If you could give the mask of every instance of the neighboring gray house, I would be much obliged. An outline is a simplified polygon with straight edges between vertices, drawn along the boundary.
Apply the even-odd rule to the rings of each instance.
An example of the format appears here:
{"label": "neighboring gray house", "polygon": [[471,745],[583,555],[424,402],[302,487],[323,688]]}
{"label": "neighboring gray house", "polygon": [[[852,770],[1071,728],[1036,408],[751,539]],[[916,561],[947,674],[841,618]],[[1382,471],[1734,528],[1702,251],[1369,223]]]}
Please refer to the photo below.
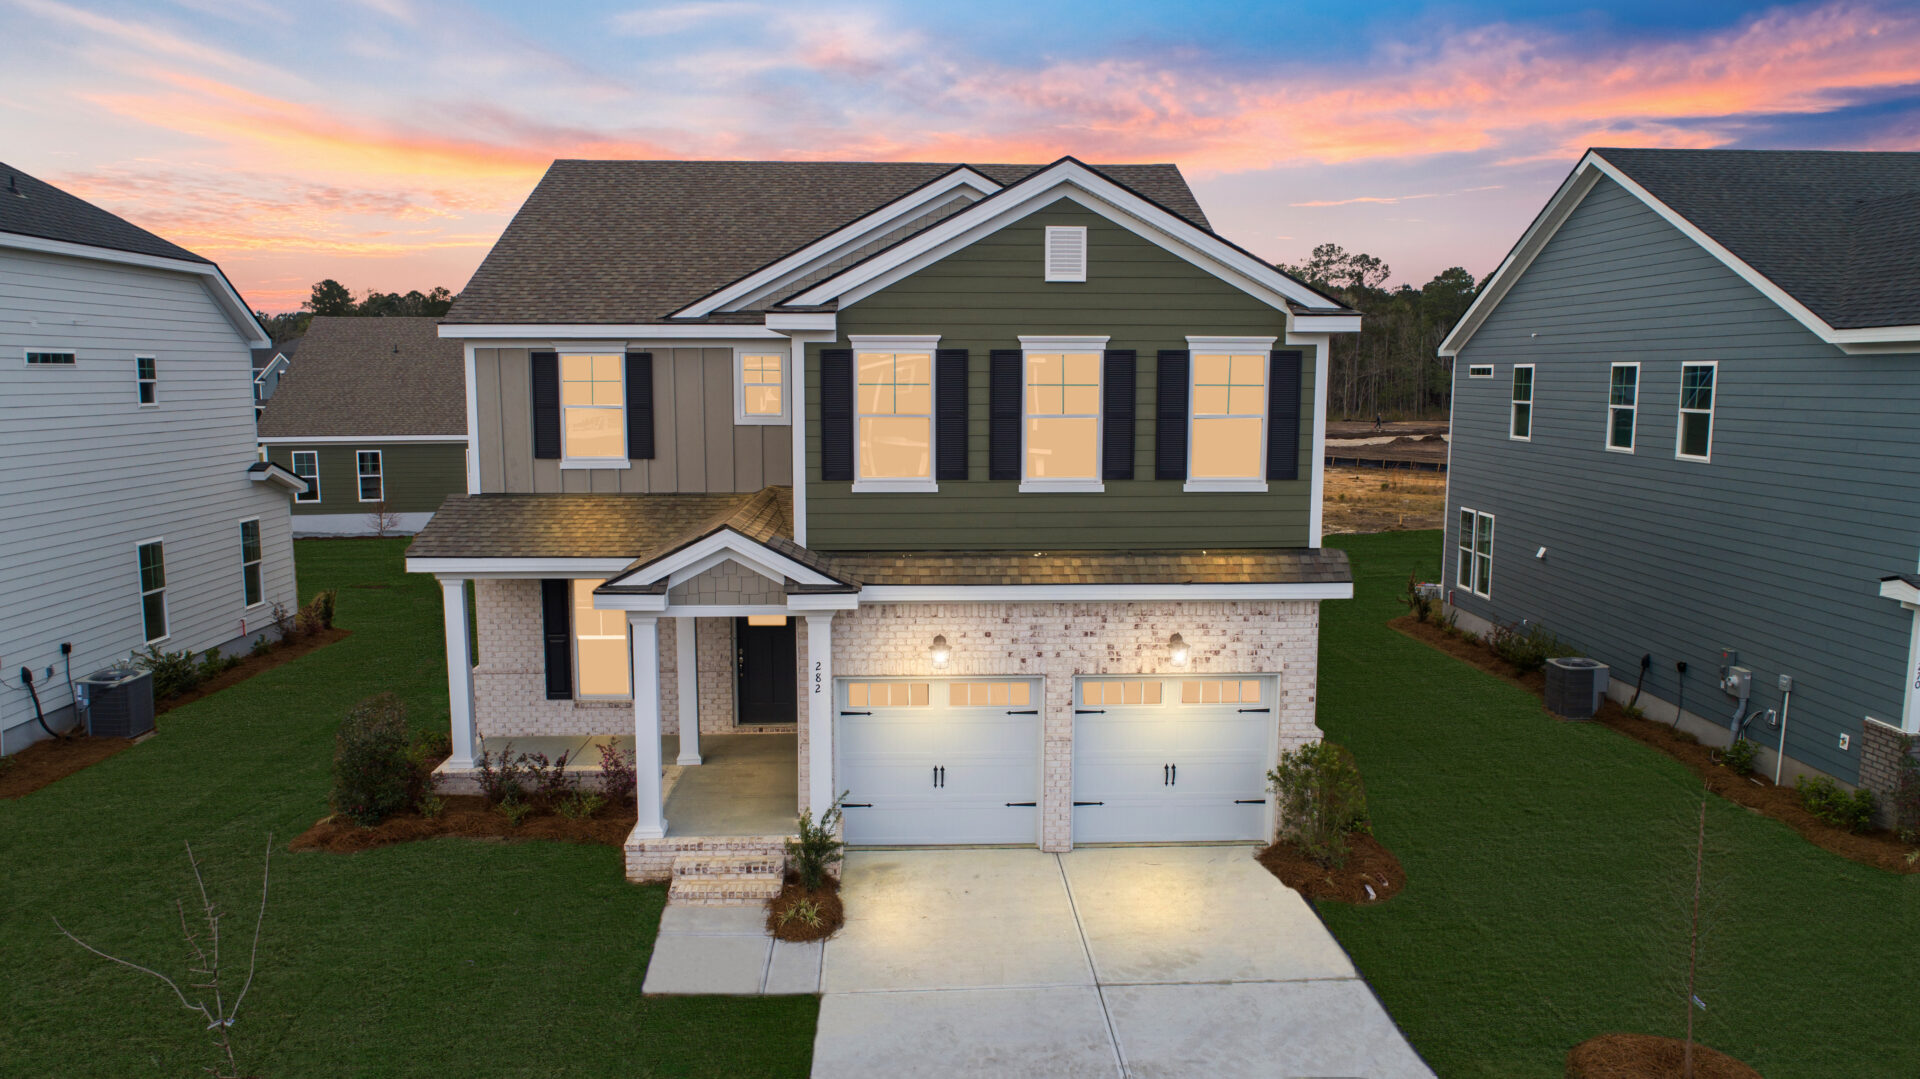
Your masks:
{"label": "neighboring gray house", "polygon": [[314,317],[301,341],[300,359],[262,414],[257,428],[266,459],[304,478],[309,487],[294,498],[294,527],[296,536],[417,534],[448,495],[466,492],[467,452],[464,351],[459,341],[439,338],[437,317],[322,317]]}
{"label": "neighboring gray house", "polygon": [[1598,149],[1587,153],[1440,348],[1455,360],[1445,586],[1465,628],[1532,619],[1613,668],[1612,696],[1625,700],[1649,655],[1642,705],[1653,718],[1671,719],[1684,694],[1685,722],[1711,744],[1725,743],[1741,703],[1721,685],[1723,665],[1751,671],[1747,735],[1760,745],[1767,773],[1784,739],[1783,781],[1806,769],[1886,791],[1892,783],[1900,732],[1920,731],[1920,511],[1920,153]]}
{"label": "neighboring gray house", "polygon": [[286,342],[251,349],[253,393],[255,405],[256,418],[277,390],[280,381],[288,369],[301,338],[295,338]]}
{"label": "neighboring gray house", "polygon": [[250,349],[268,343],[245,303],[213,263],[43,182],[0,163],[0,481],[0,752],[13,752],[43,735],[20,671],[28,668],[51,726],[73,723],[67,671],[77,678],[152,644],[167,651],[245,647],[267,626],[273,602],[296,605],[288,503],[300,480],[257,459],[248,378]]}

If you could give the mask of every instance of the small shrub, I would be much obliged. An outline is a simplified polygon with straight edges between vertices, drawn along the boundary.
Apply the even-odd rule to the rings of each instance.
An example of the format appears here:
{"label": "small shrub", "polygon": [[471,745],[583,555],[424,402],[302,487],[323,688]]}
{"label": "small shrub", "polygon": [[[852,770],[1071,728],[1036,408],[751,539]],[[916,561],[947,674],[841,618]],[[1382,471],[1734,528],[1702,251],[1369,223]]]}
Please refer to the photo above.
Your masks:
{"label": "small shrub", "polygon": [[429,819],[438,819],[444,812],[446,808],[445,799],[435,793],[429,792],[422,795],[416,803],[416,809],[422,817]]}
{"label": "small shrub", "polygon": [[296,631],[295,621],[283,602],[276,600],[272,605],[270,611],[270,622],[274,629],[276,638],[280,640],[288,640],[292,638]]}
{"label": "small shrub", "polygon": [[1623,712],[1631,718],[1638,719],[1645,719],[1644,709],[1637,705],[1628,705],[1623,707]]}
{"label": "small shrub", "polygon": [[264,635],[255,641],[249,652],[250,656],[256,658],[264,656],[270,653],[273,647],[273,642]]}
{"label": "small shrub", "polygon": [[1400,598],[1401,603],[1406,606],[1420,624],[1425,624],[1435,620],[1437,603],[1435,599],[1425,594],[1421,589],[1417,574],[1410,572],[1404,593]]}
{"label": "small shrub", "polygon": [[1519,673],[1526,674],[1541,670],[1548,659],[1573,655],[1575,650],[1542,626],[1534,623],[1517,623],[1502,627],[1495,626],[1488,636],[1488,646]]}
{"label": "small shrub", "polygon": [[1737,740],[1720,754],[1720,763],[1740,776],[1747,776],[1752,774],[1755,768],[1755,760],[1758,748],[1755,742],[1742,738]]}
{"label": "small shrub", "polygon": [[419,795],[418,769],[410,754],[403,705],[391,694],[383,694],[359,703],[336,734],[333,787],[330,798],[333,811],[369,827],[415,803]]}
{"label": "small shrub", "polygon": [[562,753],[557,760],[550,761],[543,753],[522,754],[519,760],[524,769],[532,798],[540,804],[552,809],[574,792],[576,780],[564,771],[570,755]]}
{"label": "small shrub", "polygon": [[512,744],[508,743],[497,756],[488,751],[483,751],[477,763],[478,781],[482,794],[490,804],[499,805],[509,801],[524,802],[527,794],[525,771],[523,765],[526,756],[514,757]]}
{"label": "small shrub", "polygon": [[1795,787],[1804,808],[1818,819],[1830,825],[1855,833],[1866,832],[1871,826],[1875,808],[1875,800],[1871,790],[1861,789],[1850,793],[1842,790],[1834,780],[1826,776],[1808,777],[1804,775],[1795,780]]}
{"label": "small shrub", "polygon": [[1366,799],[1357,766],[1346,749],[1322,740],[1282,754],[1279,765],[1267,774],[1279,806],[1281,837],[1290,841],[1315,862],[1333,869],[1344,865],[1348,851],[1347,835],[1368,830]]}
{"label": "small shrub", "polygon": [[623,752],[610,743],[604,743],[599,747],[601,769],[599,780],[602,792],[609,803],[618,806],[634,804],[637,794],[637,775],[636,758],[633,752]]}
{"label": "small shrub", "polygon": [[311,635],[332,627],[336,593],[332,590],[326,590],[316,594],[305,606],[301,607],[295,618],[295,625],[300,635],[304,636]]}
{"label": "small shrub", "polygon": [[579,821],[592,818],[606,803],[606,799],[600,794],[585,790],[575,789],[559,803],[558,810],[561,815],[570,820]]}
{"label": "small shrub", "polygon": [[844,845],[836,834],[841,812],[840,799],[836,800],[816,824],[810,809],[803,811],[797,825],[798,836],[787,840],[785,846],[789,867],[794,871],[803,887],[812,890],[824,887],[828,879],[830,867],[844,858]]}
{"label": "small shrub", "polygon": [[510,827],[518,828],[524,820],[533,814],[535,807],[530,803],[517,800],[502,801],[497,807],[498,811],[506,818]]}
{"label": "small shrub", "polygon": [[414,748],[417,756],[424,760],[430,760],[450,756],[452,747],[450,733],[444,730],[435,730],[427,732],[416,732],[414,736]]}
{"label": "small shrub", "polygon": [[817,929],[823,924],[824,914],[819,903],[812,898],[802,898],[793,902],[778,914],[778,922],[782,927],[796,921],[810,929]]}
{"label": "small shrub", "polygon": [[1893,797],[1892,813],[1894,829],[1902,841],[1909,843],[1920,843],[1920,759],[1914,756],[1915,738],[1909,734],[1900,740],[1900,770]]}
{"label": "small shrub", "polygon": [[154,646],[149,646],[144,653],[136,651],[131,656],[135,667],[152,673],[155,700],[163,700],[184,694],[198,687],[203,679],[203,669],[191,651],[165,652]]}

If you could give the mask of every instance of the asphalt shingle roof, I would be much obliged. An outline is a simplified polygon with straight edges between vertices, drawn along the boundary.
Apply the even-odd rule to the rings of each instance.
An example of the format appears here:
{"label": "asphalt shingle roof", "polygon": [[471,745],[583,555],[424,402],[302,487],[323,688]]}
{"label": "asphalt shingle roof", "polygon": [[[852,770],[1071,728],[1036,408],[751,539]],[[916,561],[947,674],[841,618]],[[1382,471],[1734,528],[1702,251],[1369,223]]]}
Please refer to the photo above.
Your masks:
{"label": "asphalt shingle roof", "polygon": [[145,255],[206,263],[210,261],[90,203],[0,161],[0,231]]}
{"label": "asphalt shingle roof", "polygon": [[729,515],[758,498],[758,493],[702,494],[458,494],[449,496],[406,552],[411,558],[628,558],[678,543],[719,516]]}
{"label": "asphalt shingle roof", "polygon": [[1920,324],[1920,152],[1601,149],[1594,151],[1837,329]]}
{"label": "asphalt shingle roof", "polygon": [[[454,323],[631,323],[656,321],[958,167],[944,163],[729,161],[557,161],[552,164],[461,293],[445,320]],[[1176,166],[1167,164],[1090,166],[1205,229],[1210,226]],[[997,164],[967,166],[1004,186],[1046,166]]]}
{"label": "asphalt shingle roof", "polygon": [[464,354],[461,342],[438,338],[436,317],[316,317],[300,341],[297,364],[289,365],[258,423],[261,437],[436,435],[466,435]]}

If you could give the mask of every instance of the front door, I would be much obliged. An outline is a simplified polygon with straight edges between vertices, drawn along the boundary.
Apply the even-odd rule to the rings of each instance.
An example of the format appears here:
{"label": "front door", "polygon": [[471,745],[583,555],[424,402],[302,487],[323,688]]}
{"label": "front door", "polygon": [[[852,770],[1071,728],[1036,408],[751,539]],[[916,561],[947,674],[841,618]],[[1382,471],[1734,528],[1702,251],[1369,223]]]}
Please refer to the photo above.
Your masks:
{"label": "front door", "polygon": [[788,618],[779,626],[750,625],[748,617],[735,619],[737,721],[741,724],[793,724],[797,722],[797,682],[796,637],[793,619]]}

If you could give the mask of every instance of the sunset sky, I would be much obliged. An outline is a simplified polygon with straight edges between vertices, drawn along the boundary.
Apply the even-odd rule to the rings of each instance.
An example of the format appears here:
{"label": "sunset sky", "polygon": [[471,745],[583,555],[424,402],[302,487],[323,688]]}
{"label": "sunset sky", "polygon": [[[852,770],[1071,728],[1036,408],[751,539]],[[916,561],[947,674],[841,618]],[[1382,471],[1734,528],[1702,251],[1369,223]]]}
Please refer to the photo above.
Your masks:
{"label": "sunset sky", "polygon": [[553,157],[787,158],[1045,162],[1069,153],[1091,162],[1171,161],[1181,165],[1219,231],[1269,259],[1295,261],[1328,240],[1387,259],[1397,281],[1421,282],[1452,264],[1487,273],[1587,145],[1920,149],[1920,9],[1909,3],[1738,4],[1719,0],[1634,0],[1565,13],[1569,5],[1527,2],[1315,4],[1040,2],[901,3],[714,0],[660,5],[372,0],[280,4],[267,0],[0,0],[0,40],[8,44],[0,97],[0,160],[92,200],[221,264],[255,308],[292,310],[317,278],[334,277],[358,291],[461,286]]}

